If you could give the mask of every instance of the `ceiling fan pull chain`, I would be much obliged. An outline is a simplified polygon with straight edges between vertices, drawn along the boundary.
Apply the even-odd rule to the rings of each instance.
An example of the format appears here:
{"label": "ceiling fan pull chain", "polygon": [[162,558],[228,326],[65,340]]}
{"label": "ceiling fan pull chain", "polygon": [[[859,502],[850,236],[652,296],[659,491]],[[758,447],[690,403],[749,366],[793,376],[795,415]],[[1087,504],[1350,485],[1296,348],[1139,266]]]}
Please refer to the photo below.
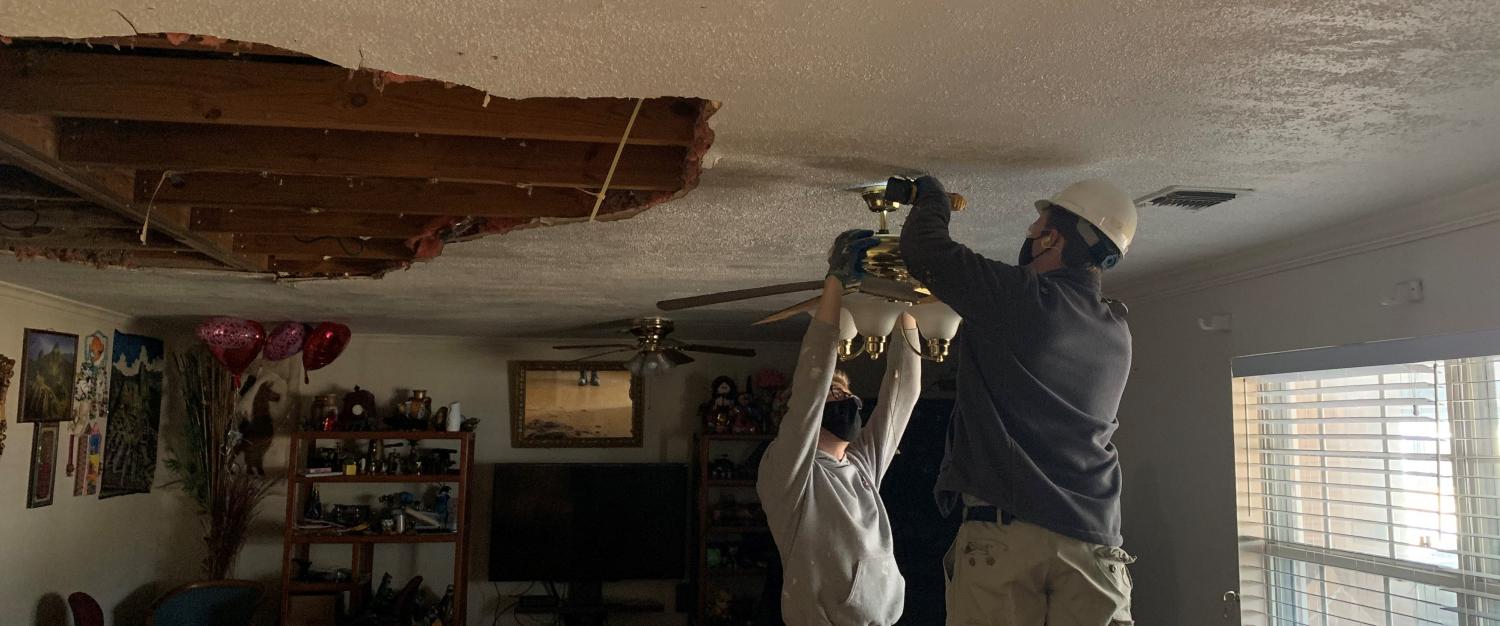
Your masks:
{"label": "ceiling fan pull chain", "polygon": [[627,141],[645,98],[638,98],[620,141],[606,176],[603,186],[596,195],[596,200],[588,221],[594,222],[607,193],[617,166],[627,142]]}

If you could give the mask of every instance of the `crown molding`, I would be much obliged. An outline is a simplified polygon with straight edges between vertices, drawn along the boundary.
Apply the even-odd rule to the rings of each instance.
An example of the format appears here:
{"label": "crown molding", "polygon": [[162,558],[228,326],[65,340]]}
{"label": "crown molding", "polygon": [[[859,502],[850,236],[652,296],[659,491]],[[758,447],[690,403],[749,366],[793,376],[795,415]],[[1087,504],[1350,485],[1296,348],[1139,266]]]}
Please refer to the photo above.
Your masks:
{"label": "crown molding", "polygon": [[12,283],[0,281],[0,298],[22,302],[67,313],[76,314],[81,313],[106,318],[110,318],[116,321],[133,319],[131,315],[103,307],[70,299]]}
{"label": "crown molding", "polygon": [[1110,290],[1112,295],[1132,303],[1155,301],[1263,277],[1477,227],[1500,221],[1500,180],[1431,200],[1403,210],[1380,213],[1342,225],[1306,234],[1290,239],[1194,263],[1188,268],[1157,273],[1124,283]]}

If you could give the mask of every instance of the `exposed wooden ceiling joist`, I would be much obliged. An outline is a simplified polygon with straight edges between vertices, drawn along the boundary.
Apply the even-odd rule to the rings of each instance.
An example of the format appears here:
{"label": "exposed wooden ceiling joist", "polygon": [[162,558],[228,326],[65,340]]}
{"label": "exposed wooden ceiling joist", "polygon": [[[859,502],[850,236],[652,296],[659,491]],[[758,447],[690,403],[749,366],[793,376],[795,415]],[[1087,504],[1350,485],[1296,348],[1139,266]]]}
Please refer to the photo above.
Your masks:
{"label": "exposed wooden ceiling joist", "polygon": [[[487,138],[238,126],[59,118],[58,123],[58,152],[64,162],[109,167],[186,171],[205,170],[337,176],[372,176],[521,184],[541,186],[597,188],[602,185],[615,152],[615,146],[572,142],[506,140]],[[613,189],[673,191],[683,188],[686,148],[657,146],[627,146],[611,183]]]}
{"label": "exposed wooden ceiling joist", "polygon": [[[377,177],[328,177],[212,172],[189,172],[175,174],[158,188],[161,171],[146,170],[137,173],[135,198],[138,203],[154,200],[160,205],[179,204],[233,208],[259,207],[314,208],[338,212],[357,212],[379,214],[440,215],[519,218],[588,216],[595,196],[574,189],[535,187],[530,189],[501,184],[436,182],[430,180]],[[627,202],[631,191],[611,191],[609,204]]]}
{"label": "exposed wooden ceiling joist", "polygon": [[134,186],[133,173],[95,170],[75,167],[58,162],[56,132],[52,118],[0,113],[0,154],[9,162],[70,192],[87,201],[126,217],[143,223],[150,219],[151,226],[190,246],[216,261],[234,269],[264,272],[264,260],[237,254],[229,249],[227,237],[194,233],[188,226],[185,213],[164,211],[147,218],[147,207],[131,202]]}
{"label": "exposed wooden ceiling joist", "polygon": [[[615,98],[536,98],[519,100],[487,97],[483,91],[426,80],[378,86],[382,73],[320,65],[256,62],[232,59],[155,58],[103,52],[0,48],[0,84],[12,86],[0,94],[0,110],[68,117],[354,130],[604,143],[618,143],[635,101]],[[694,125],[708,102],[699,99],[657,98],[645,101],[633,126],[629,143],[641,145],[690,146],[694,141]]]}
{"label": "exposed wooden ceiling joist", "polygon": [[28,200],[0,200],[0,233],[22,230],[63,228],[70,229],[115,229],[140,231],[140,226],[117,214],[100,211],[97,207],[75,199],[73,205],[45,204],[32,205]]}
{"label": "exposed wooden ceiling joist", "polygon": [[300,236],[306,239],[323,236],[346,237],[409,238],[420,233],[434,218],[422,216],[368,215],[333,213],[309,214],[293,211],[241,209],[226,210],[195,208],[191,211],[191,227],[197,233],[235,233],[251,235],[277,235]]}
{"label": "exposed wooden ceiling joist", "polygon": [[35,176],[18,167],[11,165],[0,165],[0,199],[31,200],[40,201],[77,200],[77,195]]}
{"label": "exposed wooden ceiling joist", "polygon": [[400,239],[382,239],[374,238],[364,239],[349,237],[336,238],[328,237],[310,238],[288,235],[236,235],[235,240],[235,250],[246,253],[271,254],[280,259],[308,259],[321,260],[325,258],[380,260],[411,260],[414,252]]}
{"label": "exposed wooden ceiling joist", "polygon": [[315,260],[273,259],[270,263],[271,271],[304,276],[310,275],[333,276],[355,276],[377,274],[394,268],[390,261],[336,259],[332,260]]}
{"label": "exposed wooden ceiling joist", "polygon": [[188,247],[174,241],[158,237],[148,237],[146,244],[140,243],[137,231],[90,229],[81,227],[74,229],[57,229],[41,233],[29,234],[0,231],[0,247],[72,249],[81,250],[117,250],[127,252],[158,251],[192,251]]}

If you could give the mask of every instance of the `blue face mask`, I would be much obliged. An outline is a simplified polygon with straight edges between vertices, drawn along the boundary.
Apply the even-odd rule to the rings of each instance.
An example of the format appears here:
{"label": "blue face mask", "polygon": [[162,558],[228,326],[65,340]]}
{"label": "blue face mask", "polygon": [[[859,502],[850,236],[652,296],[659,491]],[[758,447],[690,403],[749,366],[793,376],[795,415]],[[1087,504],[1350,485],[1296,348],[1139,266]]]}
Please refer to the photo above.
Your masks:
{"label": "blue face mask", "polygon": [[823,408],[822,427],[839,439],[846,442],[851,442],[858,437],[863,425],[862,415],[862,403],[859,398],[836,388],[831,390]]}

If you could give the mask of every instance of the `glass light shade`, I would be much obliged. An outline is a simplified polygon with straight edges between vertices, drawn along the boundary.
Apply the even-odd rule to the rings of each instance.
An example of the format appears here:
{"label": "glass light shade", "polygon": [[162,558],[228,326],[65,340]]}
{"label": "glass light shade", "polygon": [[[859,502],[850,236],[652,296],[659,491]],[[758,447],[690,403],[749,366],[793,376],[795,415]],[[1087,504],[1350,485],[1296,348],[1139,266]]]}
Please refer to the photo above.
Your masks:
{"label": "glass light shade", "polygon": [[931,339],[953,340],[962,319],[950,306],[940,302],[932,302],[911,307],[909,312],[916,321],[919,330],[922,336]]}
{"label": "glass light shade", "polygon": [[662,372],[675,366],[673,362],[660,352],[643,352],[635,355],[624,364],[633,376],[647,376]]}
{"label": "glass light shade", "polygon": [[900,314],[908,308],[908,304],[867,296],[852,296],[844,300],[844,308],[849,314],[858,333],[868,339],[872,338],[883,339],[891,333]]}
{"label": "glass light shade", "polygon": [[840,308],[839,333],[839,339],[842,341],[851,341],[858,335],[858,331],[851,313],[847,308]]}

